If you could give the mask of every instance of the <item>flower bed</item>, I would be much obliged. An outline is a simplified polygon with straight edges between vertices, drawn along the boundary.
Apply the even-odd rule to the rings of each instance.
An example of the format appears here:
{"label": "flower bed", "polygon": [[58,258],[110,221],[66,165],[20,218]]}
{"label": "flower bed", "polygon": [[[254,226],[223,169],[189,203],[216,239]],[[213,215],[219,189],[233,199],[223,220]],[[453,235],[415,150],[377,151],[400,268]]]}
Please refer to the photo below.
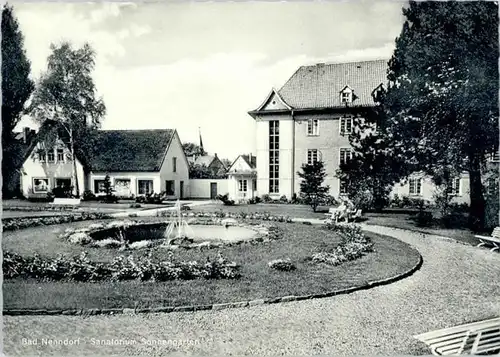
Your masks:
{"label": "flower bed", "polygon": [[290,259],[277,259],[270,261],[267,265],[272,269],[280,271],[291,271],[296,269],[296,266],[292,263]]}
{"label": "flower bed", "polygon": [[[67,205],[68,206],[62,205],[53,205],[33,206],[29,206],[25,205],[27,206],[4,206],[2,209],[5,211],[36,211],[34,212],[41,211],[75,211],[75,207]],[[80,208],[76,208],[77,210],[81,210]]]}
{"label": "flower bed", "polygon": [[353,260],[360,258],[365,254],[373,251],[373,244],[369,238],[364,235],[360,227],[354,224],[331,224],[327,224],[327,229],[331,230],[339,234],[341,238],[340,244],[331,251],[325,251],[316,253],[309,257],[310,260],[315,263],[324,263],[335,266]]}
{"label": "flower bed", "polygon": [[[189,212],[191,213],[183,212],[182,215],[184,217],[199,218],[231,218],[245,220],[256,220],[269,221],[289,223],[293,223],[292,219],[288,216],[278,215],[272,215],[268,213],[252,213],[240,212],[236,213],[228,212],[223,212],[222,210],[215,212]],[[178,214],[174,211],[161,211],[157,213],[157,216],[166,217],[173,217]]]}
{"label": "flower bed", "polygon": [[79,256],[68,259],[60,257],[48,260],[41,258],[37,255],[28,258],[4,251],[3,266],[4,279],[21,278],[30,278],[40,280],[64,280],[84,282],[92,282],[106,280],[115,280],[120,281],[129,280],[154,281],[187,280],[200,278],[211,279],[236,279],[240,277],[239,266],[234,262],[230,262],[220,255],[214,260],[207,259],[204,263],[193,261],[176,261],[171,254],[168,259],[163,261],[154,261],[149,257],[134,258],[132,255],[126,258],[119,256],[109,263],[93,262],[88,259],[85,252]]}
{"label": "flower bed", "polygon": [[74,222],[90,220],[95,220],[108,219],[113,217],[109,214],[97,212],[95,213],[90,213],[84,212],[80,214],[54,216],[32,217],[15,217],[2,219],[3,230],[8,231],[33,227],[44,225],[50,225]]}

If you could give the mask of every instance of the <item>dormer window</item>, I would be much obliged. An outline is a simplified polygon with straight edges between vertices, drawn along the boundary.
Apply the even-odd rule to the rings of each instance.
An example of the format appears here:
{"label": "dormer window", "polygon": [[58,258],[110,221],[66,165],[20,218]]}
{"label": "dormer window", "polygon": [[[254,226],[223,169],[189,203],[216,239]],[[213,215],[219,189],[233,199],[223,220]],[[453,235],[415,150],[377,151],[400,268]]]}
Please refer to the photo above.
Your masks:
{"label": "dormer window", "polygon": [[346,86],[340,93],[340,99],[342,104],[345,104],[352,103],[353,99],[353,90],[348,86]]}

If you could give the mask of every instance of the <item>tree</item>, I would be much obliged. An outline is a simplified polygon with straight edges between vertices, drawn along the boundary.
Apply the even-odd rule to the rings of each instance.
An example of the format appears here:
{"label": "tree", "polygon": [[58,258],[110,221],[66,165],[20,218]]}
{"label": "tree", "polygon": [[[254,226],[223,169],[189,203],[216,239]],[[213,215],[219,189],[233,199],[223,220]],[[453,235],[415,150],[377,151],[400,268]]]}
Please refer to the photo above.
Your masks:
{"label": "tree", "polygon": [[53,144],[55,136],[67,143],[70,149],[73,166],[73,179],[76,195],[80,196],[79,184],[76,172],[76,166],[75,157],[77,156],[81,158],[92,153],[92,134],[99,128],[101,120],[105,113],[105,106],[101,98],[96,98],[96,89],[92,77],[95,64],[94,58],[95,54],[90,45],[86,44],[81,48],[74,50],[68,41],[58,45],[51,45],[52,54],[48,58],[48,69],[42,76],[35,91],[30,110],[36,120],[41,123],[50,120],[58,123],[57,129],[51,132],[45,139],[49,144]]}
{"label": "tree", "polygon": [[197,155],[202,156],[206,154],[206,153],[203,148],[202,149],[199,145],[189,142],[185,142],[187,143],[182,144],[183,149],[185,154],[187,157]]}
{"label": "tree", "polygon": [[485,204],[481,176],[481,170],[485,162],[486,154],[498,147],[498,5],[494,2],[412,2],[402,11],[406,19],[401,34],[396,40],[396,48],[390,61],[388,75],[389,87],[383,103],[387,118],[382,128],[384,137],[390,142],[392,155],[401,155],[411,165],[434,177],[438,171],[449,166],[455,172],[468,171],[470,181],[470,199],[469,223],[472,229],[481,230],[484,224]]}
{"label": "tree", "polygon": [[24,112],[26,102],[32,94],[34,88],[34,84],[30,77],[31,64],[27,58],[23,45],[24,40],[17,20],[14,16],[12,7],[8,5],[4,5],[2,9],[2,22],[1,26],[2,36],[1,42],[2,60],[2,106],[1,110],[2,122],[2,160],[3,196],[11,194],[9,184],[13,179],[16,172],[21,164],[22,158],[22,153],[16,139],[13,134],[13,131],[19,122]]}
{"label": "tree", "polygon": [[301,178],[300,189],[300,194],[307,204],[311,206],[314,212],[316,212],[316,210],[321,201],[327,197],[329,190],[329,186],[322,186],[326,175],[323,162],[321,161],[317,161],[312,164],[303,164],[300,171],[296,174]]}
{"label": "tree", "polygon": [[221,170],[218,172],[210,168],[205,165],[201,165],[197,164],[198,165],[190,165],[189,172],[189,177],[193,179],[221,179],[225,177],[225,171]]}
{"label": "tree", "polygon": [[[409,168],[406,162],[399,157],[391,155],[387,141],[379,133],[377,128],[385,116],[381,105],[377,105],[372,110],[365,112],[363,116],[357,116],[353,123],[353,131],[350,135],[349,139],[353,152],[352,158],[345,163],[341,164],[337,172],[337,176],[346,188],[347,194],[356,207],[366,210],[373,209],[380,211],[388,202],[390,193],[395,183],[399,181],[406,175]],[[382,101],[385,92],[381,90],[376,98],[377,103]]]}

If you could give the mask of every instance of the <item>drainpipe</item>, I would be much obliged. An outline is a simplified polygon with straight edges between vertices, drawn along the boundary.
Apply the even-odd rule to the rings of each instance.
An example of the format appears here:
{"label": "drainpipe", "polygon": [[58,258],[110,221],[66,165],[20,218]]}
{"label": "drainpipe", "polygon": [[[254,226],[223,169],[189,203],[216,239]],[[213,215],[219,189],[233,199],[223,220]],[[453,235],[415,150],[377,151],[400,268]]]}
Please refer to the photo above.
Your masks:
{"label": "drainpipe", "polygon": [[291,113],[292,123],[292,159],[291,168],[292,166],[291,178],[292,182],[291,183],[291,195],[290,199],[292,199],[293,195],[295,192],[295,125],[294,112],[292,109]]}

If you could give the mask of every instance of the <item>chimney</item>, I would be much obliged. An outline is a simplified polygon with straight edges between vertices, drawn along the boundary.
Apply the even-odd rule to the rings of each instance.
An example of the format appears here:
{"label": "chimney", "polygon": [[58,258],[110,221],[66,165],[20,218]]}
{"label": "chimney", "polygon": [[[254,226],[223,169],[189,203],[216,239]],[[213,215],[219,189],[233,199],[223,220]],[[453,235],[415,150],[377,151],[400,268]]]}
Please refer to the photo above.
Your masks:
{"label": "chimney", "polygon": [[217,153],[216,153],[214,155],[217,159]]}
{"label": "chimney", "polygon": [[28,141],[28,137],[31,131],[32,130],[28,127],[23,127],[23,142],[25,145]]}

